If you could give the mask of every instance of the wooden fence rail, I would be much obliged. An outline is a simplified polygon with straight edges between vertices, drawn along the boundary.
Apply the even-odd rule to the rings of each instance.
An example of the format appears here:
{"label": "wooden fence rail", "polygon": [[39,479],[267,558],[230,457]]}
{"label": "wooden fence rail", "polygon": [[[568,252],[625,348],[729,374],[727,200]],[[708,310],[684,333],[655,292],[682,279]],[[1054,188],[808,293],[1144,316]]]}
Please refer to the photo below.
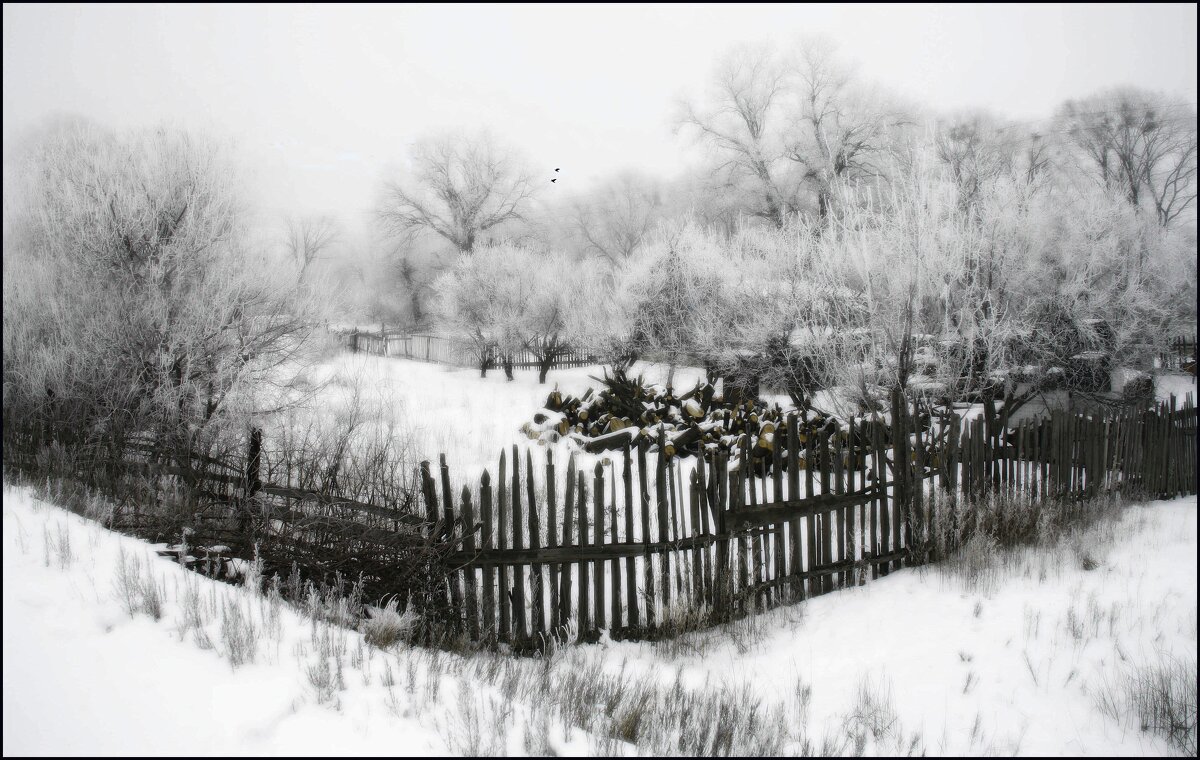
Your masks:
{"label": "wooden fence rail", "polygon": [[936,508],[956,510],[964,497],[1024,494],[1038,498],[1077,499],[1113,489],[1159,498],[1196,492],[1196,410],[1189,397],[1180,409],[1174,399],[1150,411],[1130,411],[1101,418],[1057,413],[1045,421],[1013,425],[991,413],[970,421],[953,417],[945,434],[919,426],[896,396],[890,421],[872,420],[823,440],[802,439],[794,416],[776,438],[768,469],[754,466],[744,452],[739,459],[708,455],[702,461],[673,459],[642,444],[583,471],[572,454],[563,473],[548,451],[542,480],[535,482],[532,452],[502,452],[496,480],[486,471],[477,484],[453,487],[443,458],[437,473],[427,462],[421,468],[428,523],[457,524],[463,537],[449,558],[445,601],[461,613],[460,625],[470,636],[493,641],[533,641],[572,621],[584,638],[606,628],[616,634],[645,635],[671,630],[684,615],[718,620],[856,584],[924,560],[932,542]]}
{"label": "wooden fence rail", "polygon": [[[373,594],[394,591],[388,572],[415,546],[433,545],[446,573],[437,606],[452,611],[451,623],[476,640],[530,643],[570,623],[586,638],[606,629],[617,635],[662,635],[688,620],[719,620],[858,584],[929,557],[938,523],[977,519],[977,512],[961,506],[992,494],[1002,510],[1005,496],[1076,500],[1111,490],[1153,499],[1197,492],[1197,410],[1190,398],[1096,417],[1055,412],[1049,419],[1014,424],[985,407],[981,419],[948,418],[937,427],[919,422],[897,394],[888,419],[851,420],[846,430],[825,436],[803,433],[794,414],[776,432],[767,458],[751,458],[743,445],[739,457],[670,458],[660,446],[629,446],[585,469],[573,454],[563,466],[547,451],[544,467],[535,469],[531,450],[501,452],[496,477],[485,471],[476,483],[453,483],[446,461],[421,463],[418,484],[423,505],[408,503],[408,484],[370,481],[349,490],[333,466],[314,481],[282,453],[265,448],[261,434],[251,434],[246,458],[198,456],[184,462],[145,446],[130,446],[124,466],[187,483],[201,498],[228,505],[239,518],[216,535],[253,547],[261,538],[287,562],[312,560],[318,572],[334,547],[351,561],[357,547],[372,547]],[[5,428],[5,461],[38,449],[38,432]],[[81,466],[104,466],[98,459],[81,458]]]}

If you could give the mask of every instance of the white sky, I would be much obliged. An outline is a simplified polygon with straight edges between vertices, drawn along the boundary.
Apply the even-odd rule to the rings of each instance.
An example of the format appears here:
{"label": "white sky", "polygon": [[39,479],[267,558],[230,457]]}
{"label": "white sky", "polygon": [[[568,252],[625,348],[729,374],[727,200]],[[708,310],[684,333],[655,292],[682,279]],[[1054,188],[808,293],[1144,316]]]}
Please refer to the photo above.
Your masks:
{"label": "white sky", "polygon": [[[690,140],[672,135],[673,106],[681,95],[701,92],[717,56],[734,42],[765,40],[786,43],[801,34],[828,34],[864,77],[940,111],[984,106],[1013,119],[1045,119],[1062,100],[1121,83],[1147,87],[1196,103],[1197,15],[1196,5],[1016,6],[841,6],[759,5],[569,6],[61,6],[3,5],[3,139],[53,113],[76,113],[113,126],[186,125],[237,138],[267,210],[335,213],[348,221],[364,218],[387,164],[403,158],[411,141],[437,129],[488,127],[497,137],[520,148],[547,177],[548,192],[567,192],[628,166],[669,178],[689,161]],[[548,186],[554,167],[562,167],[559,184]]]}

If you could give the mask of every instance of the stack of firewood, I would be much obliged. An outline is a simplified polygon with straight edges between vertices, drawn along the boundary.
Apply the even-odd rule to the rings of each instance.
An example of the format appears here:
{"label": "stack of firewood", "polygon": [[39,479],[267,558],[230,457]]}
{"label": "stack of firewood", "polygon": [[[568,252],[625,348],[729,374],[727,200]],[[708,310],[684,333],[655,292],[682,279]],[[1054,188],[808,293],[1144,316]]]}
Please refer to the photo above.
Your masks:
{"label": "stack of firewood", "polygon": [[[661,386],[647,384],[642,376],[632,377],[619,369],[598,379],[602,386],[598,393],[590,389],[579,398],[551,391],[544,406],[522,430],[531,438],[554,443],[565,436],[593,454],[646,443],[653,452],[661,446],[668,456],[697,456],[703,451],[739,455],[741,445],[749,445],[751,454],[758,459],[770,459],[777,437],[786,435],[786,416],[782,408],[735,392],[725,393],[719,380],[715,385],[702,382],[683,394]],[[799,433],[802,444],[813,435],[825,440],[840,429],[837,420],[807,409],[800,413]]]}

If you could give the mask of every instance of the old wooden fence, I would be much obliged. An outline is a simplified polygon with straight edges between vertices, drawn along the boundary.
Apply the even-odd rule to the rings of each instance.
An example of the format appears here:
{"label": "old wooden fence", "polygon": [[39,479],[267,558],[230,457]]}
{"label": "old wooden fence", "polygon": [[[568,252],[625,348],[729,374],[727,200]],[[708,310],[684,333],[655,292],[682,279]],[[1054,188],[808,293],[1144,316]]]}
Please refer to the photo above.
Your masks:
{"label": "old wooden fence", "polygon": [[[245,556],[257,546],[274,570],[286,575],[293,562],[311,576],[341,572],[345,578],[363,577],[367,599],[393,593],[451,611],[449,624],[474,639],[530,644],[564,626],[575,625],[585,639],[605,628],[618,636],[654,636],[854,585],[925,559],[933,539],[931,526],[955,520],[963,500],[994,494],[1073,500],[1107,491],[1154,498],[1196,493],[1197,410],[1189,399],[1100,417],[1064,414],[1013,425],[993,414],[969,421],[953,415],[923,426],[895,396],[889,418],[857,420],[830,436],[803,431],[793,415],[756,454],[743,450],[738,457],[674,458],[643,440],[583,469],[573,455],[562,467],[549,453],[535,466],[532,450],[502,452],[495,478],[485,471],[477,482],[454,484],[444,458],[437,469],[422,462],[417,503],[400,459],[389,471],[359,478],[337,459],[313,461],[303,447],[269,449],[258,432],[250,436],[248,456],[166,457],[152,447],[126,447],[124,470],[154,475],[153,484],[184,483],[195,498],[192,545],[226,543]],[[5,426],[5,460],[33,468],[41,450],[37,433]],[[448,569],[439,590],[409,587],[414,556]],[[126,527],[161,541],[178,535],[178,526],[138,523],[144,515],[134,510]],[[103,469],[108,464],[99,457],[90,466]]]}
{"label": "old wooden fence", "polygon": [[1188,336],[1179,336],[1170,341],[1168,350],[1159,353],[1158,362],[1160,367],[1168,369],[1183,369],[1195,373],[1196,347],[1196,335]]}
{"label": "old wooden fence", "polygon": [[[384,332],[378,333],[354,331],[339,334],[339,339],[349,350],[381,356],[403,358],[446,364],[458,367],[477,368],[481,362],[481,348],[459,340],[436,335]],[[554,359],[552,368],[567,368],[588,366],[596,363],[596,359],[585,351],[571,346]],[[517,369],[539,368],[538,356],[534,346],[528,346],[512,353],[512,366]],[[496,366],[499,366],[499,358],[494,349],[490,349],[496,357]]]}
{"label": "old wooden fence", "polygon": [[616,635],[649,636],[677,630],[682,620],[716,620],[854,585],[924,559],[938,507],[953,509],[962,497],[1020,493],[1043,499],[1075,499],[1113,489],[1157,498],[1196,492],[1196,411],[1189,398],[1180,409],[1173,400],[1150,411],[1130,411],[1101,418],[1058,413],[1046,420],[1009,427],[1006,419],[948,419],[947,424],[923,429],[894,398],[890,423],[864,419],[823,440],[801,434],[794,416],[777,432],[766,463],[743,452],[740,459],[672,460],[642,443],[584,471],[571,456],[563,469],[550,455],[536,465],[530,451],[501,454],[495,478],[485,471],[477,484],[454,485],[443,457],[437,470],[423,462],[421,479],[428,520],[437,534],[455,542],[443,604],[460,612],[462,632],[478,640],[532,641],[572,623],[584,638],[606,628]]}

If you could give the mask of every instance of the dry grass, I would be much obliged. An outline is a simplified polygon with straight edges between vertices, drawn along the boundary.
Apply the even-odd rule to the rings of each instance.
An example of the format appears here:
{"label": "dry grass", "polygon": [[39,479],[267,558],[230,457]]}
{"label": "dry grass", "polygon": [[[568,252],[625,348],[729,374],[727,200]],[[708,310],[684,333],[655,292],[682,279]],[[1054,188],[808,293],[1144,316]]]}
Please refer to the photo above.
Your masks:
{"label": "dry grass", "polygon": [[1132,667],[1120,674],[1115,683],[1109,682],[1095,694],[1096,705],[1107,715],[1123,725],[1160,736],[1185,755],[1194,757],[1197,753],[1197,659],[1195,654],[1180,656],[1160,651],[1152,662]]}

